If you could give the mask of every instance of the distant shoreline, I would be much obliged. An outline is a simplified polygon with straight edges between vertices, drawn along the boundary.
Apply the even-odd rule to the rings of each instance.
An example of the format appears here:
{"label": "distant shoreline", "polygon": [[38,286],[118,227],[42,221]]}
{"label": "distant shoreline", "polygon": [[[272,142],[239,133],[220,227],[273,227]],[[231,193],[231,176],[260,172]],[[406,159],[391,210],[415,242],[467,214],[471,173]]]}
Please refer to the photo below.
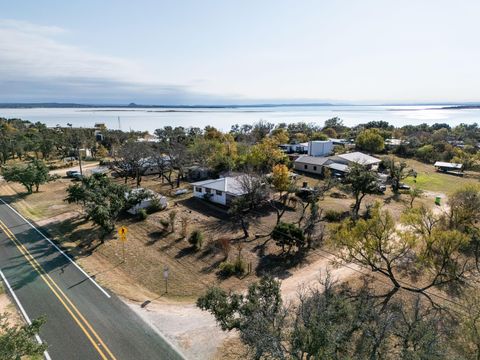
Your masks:
{"label": "distant shoreline", "polygon": [[443,106],[435,109],[480,109],[480,104],[476,103],[452,103],[448,102],[442,103],[413,103],[397,104],[393,103],[375,104],[328,103],[285,103],[273,104],[269,103],[259,104],[245,104],[241,105],[237,104],[217,105],[147,105],[131,103],[129,104],[90,104],[68,103],[57,103],[0,103],[0,109],[23,109],[46,108],[68,108],[91,109],[107,109],[105,111],[109,111],[108,108],[117,109],[123,109],[126,111],[136,109],[166,109],[164,110],[156,110],[159,112],[165,112],[188,111],[188,109],[222,109],[269,108],[298,107],[315,107],[348,106],[357,107],[380,106]]}
{"label": "distant shoreline", "polygon": [[480,109],[480,105],[456,105],[454,106],[446,106],[441,108],[441,109],[448,110],[461,110],[476,109]]}

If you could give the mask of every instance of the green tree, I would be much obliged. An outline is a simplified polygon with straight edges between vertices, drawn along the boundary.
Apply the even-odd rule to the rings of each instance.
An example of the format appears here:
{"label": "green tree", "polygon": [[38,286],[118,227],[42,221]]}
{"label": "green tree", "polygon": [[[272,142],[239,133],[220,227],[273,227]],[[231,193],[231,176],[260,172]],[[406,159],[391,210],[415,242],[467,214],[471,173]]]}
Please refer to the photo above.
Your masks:
{"label": "green tree", "polygon": [[408,191],[408,195],[410,199],[410,208],[413,208],[413,206],[415,199],[420,198],[423,194],[424,193],[423,190],[422,190],[417,187],[413,187]]}
{"label": "green tree", "polygon": [[273,231],[271,236],[276,242],[277,246],[281,246],[284,253],[285,251],[285,247],[287,247],[287,254],[289,254],[292,248],[295,247],[300,251],[307,245],[304,234],[302,229],[292,223],[279,222],[275,227]]}
{"label": "green tree", "polygon": [[437,157],[434,146],[430,144],[426,144],[428,145],[424,145],[417,149],[415,154],[418,159],[428,163],[432,163],[436,161]]}
{"label": "green tree", "polygon": [[371,153],[378,153],[384,150],[385,145],[384,140],[377,129],[373,128],[372,129],[368,129],[361,131],[358,135],[356,139],[356,147],[361,150]]}
{"label": "green tree", "polygon": [[[468,242],[468,238],[461,232],[444,228],[442,222],[436,220],[428,211],[420,212],[416,209],[407,213],[403,220],[404,231],[397,231],[393,217],[387,212],[382,212],[378,202],[371,211],[371,217],[365,220],[361,219],[354,223],[349,219],[333,229],[332,243],[341,250],[340,256],[347,262],[354,262],[370,269],[390,280],[393,287],[386,298],[386,302],[400,289],[429,296],[425,293],[429,288],[455,284],[464,279],[465,273],[469,266],[460,255],[461,250]],[[414,278],[420,271],[423,275],[422,280],[412,285],[402,282],[400,274]]]}
{"label": "green tree", "polygon": [[40,344],[35,340],[35,335],[39,333],[41,327],[45,322],[44,318],[35,319],[30,325],[19,325],[13,326],[9,324],[6,314],[0,314],[0,360],[19,360],[28,356],[42,356],[47,347],[47,343]]}
{"label": "green tree", "polygon": [[67,196],[64,200],[70,203],[78,203],[83,206],[87,219],[91,219],[96,224],[101,227],[104,236],[110,233],[114,230],[116,220],[122,211],[126,210],[136,205],[149,195],[145,192],[141,192],[135,193],[131,196],[127,196],[129,189],[124,185],[116,184],[104,174],[95,174],[89,177],[83,178],[81,182],[76,184],[70,185],[67,189]]}
{"label": "green tree", "polygon": [[367,194],[374,194],[379,192],[378,180],[375,174],[370,170],[366,167],[360,164],[353,164],[350,168],[344,180],[344,189],[352,194],[355,198],[355,202],[352,207],[352,217],[357,219],[361,204],[361,203],[364,198]]}
{"label": "green tree", "polygon": [[279,142],[274,138],[270,137],[266,137],[260,142],[251,147],[246,159],[247,165],[251,166],[254,169],[261,173],[266,173],[272,169],[274,165],[285,162],[287,158],[284,152],[280,150],[278,146]]}
{"label": "green tree", "polygon": [[15,164],[11,166],[5,166],[2,171],[2,174],[5,180],[9,182],[18,182],[24,186],[30,195],[33,191],[34,186],[36,191],[38,193],[40,185],[47,183],[47,182],[56,180],[59,177],[49,175],[49,171],[48,168],[42,160],[34,160],[26,164]]}
{"label": "green tree", "polygon": [[390,157],[383,160],[383,164],[387,170],[389,175],[389,178],[391,182],[391,187],[394,194],[398,194],[400,189],[400,185],[402,184],[402,181],[408,177],[417,175],[413,169],[407,169],[407,164],[404,162],[396,163],[394,157]]}
{"label": "green tree", "polygon": [[258,282],[250,285],[247,294],[228,294],[221,288],[210,288],[206,294],[197,300],[197,306],[212,313],[220,327],[224,330],[237,330],[242,340],[253,352],[253,358],[258,359],[265,358],[286,359],[285,339],[286,341],[285,325],[287,313],[283,305],[280,290],[280,282],[270,277],[265,277]]}

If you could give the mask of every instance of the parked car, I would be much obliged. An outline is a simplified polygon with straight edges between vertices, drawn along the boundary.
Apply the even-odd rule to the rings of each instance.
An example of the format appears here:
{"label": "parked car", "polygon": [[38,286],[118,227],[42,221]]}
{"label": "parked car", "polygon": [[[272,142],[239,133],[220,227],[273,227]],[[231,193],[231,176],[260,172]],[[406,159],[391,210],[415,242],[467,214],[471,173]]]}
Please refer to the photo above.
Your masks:
{"label": "parked car", "polygon": [[66,171],[66,176],[69,178],[73,178],[73,175],[77,173],[79,173],[79,171],[77,170],[68,170],[70,171]]}
{"label": "parked car", "polygon": [[378,183],[378,190],[382,193],[384,193],[386,190],[386,185],[382,183]]}
{"label": "parked car", "polygon": [[400,184],[399,185],[399,189],[404,190],[409,190],[410,188],[410,186],[406,184],[402,183]]}
{"label": "parked car", "polygon": [[68,177],[71,178],[75,180],[79,180],[83,178],[83,175],[78,171],[68,171],[67,174]]}
{"label": "parked car", "polygon": [[175,196],[180,196],[178,195],[186,194],[188,191],[188,189],[178,189],[180,190],[176,190],[174,193]]}

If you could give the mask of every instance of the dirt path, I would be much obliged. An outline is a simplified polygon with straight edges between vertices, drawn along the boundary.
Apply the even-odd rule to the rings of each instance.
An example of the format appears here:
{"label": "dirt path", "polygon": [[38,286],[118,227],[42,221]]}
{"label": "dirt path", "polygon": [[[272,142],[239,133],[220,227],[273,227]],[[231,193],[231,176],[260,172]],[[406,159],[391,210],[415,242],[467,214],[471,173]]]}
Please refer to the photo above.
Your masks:
{"label": "dirt path", "polygon": [[[59,169],[53,170],[50,171],[50,174],[54,174],[62,176],[65,176],[67,171],[78,171],[80,170],[79,165],[77,165],[72,167]],[[99,162],[93,162],[95,163],[90,163],[82,164],[82,170],[86,172],[87,173],[91,172],[92,170],[99,167]]]}
{"label": "dirt path", "polygon": [[285,301],[291,301],[295,299],[298,293],[301,288],[311,288],[319,285],[319,279],[329,271],[334,280],[341,281],[346,280],[352,276],[359,273],[355,270],[361,270],[358,266],[351,264],[335,266],[334,261],[336,257],[320,250],[322,254],[322,258],[295,271],[293,275],[283,280],[281,286],[282,296]]}

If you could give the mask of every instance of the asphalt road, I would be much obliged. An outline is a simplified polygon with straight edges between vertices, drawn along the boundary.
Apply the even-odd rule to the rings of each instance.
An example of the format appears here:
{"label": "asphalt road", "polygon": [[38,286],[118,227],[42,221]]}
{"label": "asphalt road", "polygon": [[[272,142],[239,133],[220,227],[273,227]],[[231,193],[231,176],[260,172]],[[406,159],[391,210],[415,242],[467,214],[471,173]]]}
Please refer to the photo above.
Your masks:
{"label": "asphalt road", "polygon": [[46,356],[54,360],[67,359],[79,359],[83,360],[96,359],[130,359],[134,360],[149,359],[182,359],[175,349],[113,294],[104,290],[96,283],[41,233],[0,199],[0,268],[26,314],[31,320],[45,315],[47,321],[40,331],[40,338],[49,345]]}

